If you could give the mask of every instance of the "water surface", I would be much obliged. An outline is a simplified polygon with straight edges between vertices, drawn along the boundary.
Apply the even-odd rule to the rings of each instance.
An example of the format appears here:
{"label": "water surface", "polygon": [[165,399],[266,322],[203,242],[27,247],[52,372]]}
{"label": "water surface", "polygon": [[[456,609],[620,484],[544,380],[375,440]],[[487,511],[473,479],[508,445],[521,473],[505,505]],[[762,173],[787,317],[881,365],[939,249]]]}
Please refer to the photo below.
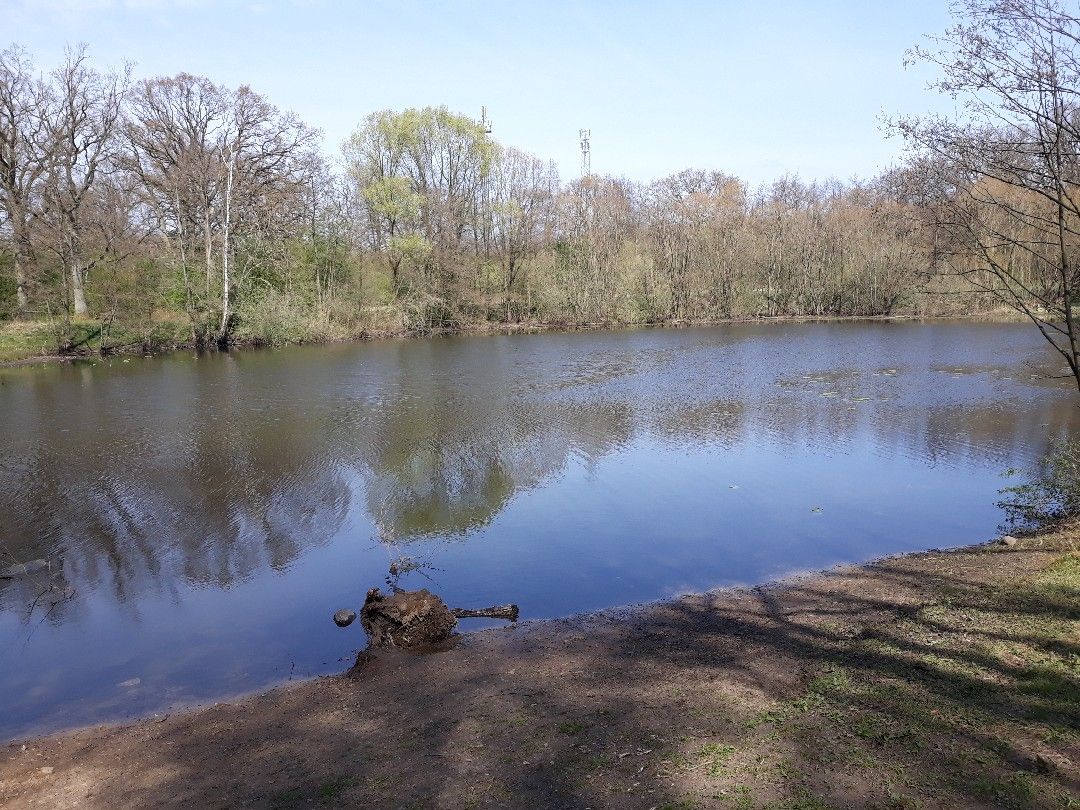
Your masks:
{"label": "water surface", "polygon": [[342,670],[365,641],[359,625],[340,631],[329,619],[334,609],[359,606],[367,589],[384,583],[391,562],[406,556],[419,566],[400,585],[436,589],[453,607],[518,602],[525,619],[558,616],[732,584],[758,583],[795,571],[918,549],[965,544],[992,538],[1001,517],[995,506],[1003,469],[1028,465],[1077,423],[1076,395],[1065,380],[1048,380],[1062,365],[1031,326],[951,323],[837,323],[407,340],[214,356],[118,359],[87,365],[0,370],[0,560],[51,559],[54,571],[0,584],[0,739],[215,699],[296,677]]}

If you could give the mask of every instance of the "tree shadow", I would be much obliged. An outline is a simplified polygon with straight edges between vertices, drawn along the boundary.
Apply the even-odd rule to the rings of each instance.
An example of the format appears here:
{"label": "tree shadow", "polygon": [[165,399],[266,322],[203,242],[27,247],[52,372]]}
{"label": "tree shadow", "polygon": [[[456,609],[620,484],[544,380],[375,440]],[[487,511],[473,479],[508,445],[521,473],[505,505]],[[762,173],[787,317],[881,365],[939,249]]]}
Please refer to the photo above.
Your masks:
{"label": "tree shadow", "polygon": [[473,634],[448,651],[424,656],[393,654],[369,656],[349,673],[133,728],[76,734],[44,745],[43,753],[75,763],[55,775],[74,786],[91,777],[93,801],[126,806],[175,806],[612,807],[1060,807],[1080,793],[1076,765],[1080,748],[1080,686],[1076,666],[1080,597],[1074,577],[1045,582],[1037,572],[1058,556],[1044,547],[1007,554],[988,549],[906,557],[775,586],[690,597],[637,610],[615,611]]}

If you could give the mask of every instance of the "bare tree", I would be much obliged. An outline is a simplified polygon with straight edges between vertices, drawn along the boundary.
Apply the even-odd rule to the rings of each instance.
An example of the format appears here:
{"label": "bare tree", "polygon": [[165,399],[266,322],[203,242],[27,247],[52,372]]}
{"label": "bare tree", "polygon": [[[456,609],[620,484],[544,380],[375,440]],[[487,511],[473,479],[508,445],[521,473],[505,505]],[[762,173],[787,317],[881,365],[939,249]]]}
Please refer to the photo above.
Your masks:
{"label": "bare tree", "polygon": [[117,138],[128,74],[102,74],[89,66],[85,47],[81,46],[68,53],[66,61],[53,75],[56,102],[51,124],[53,153],[49,161],[44,190],[46,201],[45,217],[52,226],[53,237],[51,247],[66,268],[70,286],[72,313],[84,317],[88,312],[85,290],[85,276],[91,268],[84,251],[84,236],[87,226],[85,211],[93,189],[103,174],[112,170],[118,144]]}
{"label": "bare tree", "polygon": [[33,250],[31,232],[34,219],[40,215],[43,183],[54,156],[56,134],[51,122],[55,101],[50,87],[34,75],[34,66],[27,52],[16,45],[0,52],[0,211],[12,235],[18,310],[25,310],[28,303],[28,271]]}
{"label": "bare tree", "polygon": [[[123,164],[137,179],[147,209],[158,231],[176,244],[181,264],[186,306],[195,342],[201,346],[209,329],[211,287],[215,266],[213,255],[222,177],[220,156],[225,124],[225,91],[204,78],[182,73],[174,77],[158,78],[140,82],[131,94],[125,131],[127,142]],[[204,282],[201,289],[196,287],[189,266],[192,257],[198,250],[202,253]]]}
{"label": "bare tree", "polygon": [[960,119],[931,116],[899,120],[898,127],[917,152],[934,157],[921,165],[938,175],[927,182],[944,190],[934,209],[938,224],[951,238],[946,253],[949,269],[1004,305],[1025,314],[1064,359],[1080,388],[1080,359],[1075,308],[1080,289],[1080,53],[1080,7],[1066,0],[964,0],[953,7],[963,20],[940,38],[934,38],[935,48],[915,48],[913,58],[938,66],[944,76],[934,87],[958,100]]}
{"label": "bare tree", "polygon": [[558,174],[553,164],[547,164],[531,155],[512,148],[502,149],[494,167],[490,203],[492,239],[503,268],[503,283],[504,301],[507,323],[512,319],[511,294],[525,260],[538,252],[553,229],[554,205],[558,184]]}

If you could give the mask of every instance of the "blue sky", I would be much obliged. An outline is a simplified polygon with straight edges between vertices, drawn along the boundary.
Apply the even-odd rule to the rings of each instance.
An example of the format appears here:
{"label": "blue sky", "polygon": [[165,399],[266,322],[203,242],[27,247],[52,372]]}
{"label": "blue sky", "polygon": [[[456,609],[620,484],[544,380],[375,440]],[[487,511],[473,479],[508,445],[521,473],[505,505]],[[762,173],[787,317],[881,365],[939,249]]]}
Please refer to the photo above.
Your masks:
{"label": "blue sky", "polygon": [[0,0],[0,23],[7,39],[28,47],[44,68],[61,60],[65,45],[85,41],[99,66],[134,62],[137,77],[189,71],[231,86],[245,83],[322,130],[331,153],[369,111],[441,104],[476,117],[486,104],[497,139],[557,162],[565,180],[579,172],[578,129],[592,130],[593,170],[648,181],[687,167],[724,170],[756,184],[793,172],[807,179],[867,177],[895,160],[902,146],[881,132],[880,115],[942,109],[945,102],[924,88],[932,73],[903,66],[905,50],[949,25],[947,0],[818,0],[803,2],[617,2],[605,0],[515,2],[386,0],[260,0]]}

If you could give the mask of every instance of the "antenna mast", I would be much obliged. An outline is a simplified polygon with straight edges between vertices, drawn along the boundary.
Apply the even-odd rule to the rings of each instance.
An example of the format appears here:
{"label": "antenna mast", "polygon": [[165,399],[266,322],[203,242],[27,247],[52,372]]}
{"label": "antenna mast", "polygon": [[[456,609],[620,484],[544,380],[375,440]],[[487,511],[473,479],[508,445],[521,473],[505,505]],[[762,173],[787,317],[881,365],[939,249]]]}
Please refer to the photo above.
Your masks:
{"label": "antenna mast", "polygon": [[487,110],[486,106],[482,106],[480,124],[482,129],[485,134],[491,134],[492,130],[492,126],[490,121],[487,116]]}
{"label": "antenna mast", "polygon": [[584,129],[580,129],[579,133],[581,153],[581,172],[583,178],[591,175],[591,149],[590,144],[591,130]]}

